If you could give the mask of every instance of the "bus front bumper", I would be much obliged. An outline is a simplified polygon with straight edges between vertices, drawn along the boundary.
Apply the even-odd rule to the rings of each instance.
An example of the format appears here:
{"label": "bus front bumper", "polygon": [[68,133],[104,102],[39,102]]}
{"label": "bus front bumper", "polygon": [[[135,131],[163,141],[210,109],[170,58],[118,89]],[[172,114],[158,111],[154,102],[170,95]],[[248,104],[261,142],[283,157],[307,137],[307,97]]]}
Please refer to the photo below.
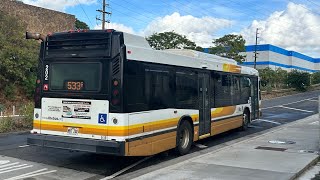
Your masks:
{"label": "bus front bumper", "polygon": [[32,145],[44,147],[55,148],[70,150],[77,151],[92,152],[90,153],[108,154],[113,155],[124,156],[125,154],[125,142],[108,141],[104,140],[89,139],[72,137],[57,136],[51,135],[36,134],[32,134],[27,137],[27,143],[28,145]]}

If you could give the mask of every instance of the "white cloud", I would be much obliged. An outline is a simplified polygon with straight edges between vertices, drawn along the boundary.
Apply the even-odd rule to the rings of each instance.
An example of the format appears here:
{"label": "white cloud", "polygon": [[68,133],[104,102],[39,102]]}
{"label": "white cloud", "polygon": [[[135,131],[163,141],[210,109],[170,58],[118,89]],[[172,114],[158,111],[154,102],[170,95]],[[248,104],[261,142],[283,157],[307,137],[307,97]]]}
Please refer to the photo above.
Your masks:
{"label": "white cloud", "polygon": [[[132,27],[129,27],[122,24],[116,23],[112,23],[112,22],[108,24],[106,24],[105,28],[108,29],[113,29],[124,32],[132,34],[137,34],[133,29]],[[102,29],[102,24],[99,24],[95,26],[94,29]]]}
{"label": "white cloud", "polygon": [[64,10],[68,7],[72,7],[81,4],[88,5],[93,4],[97,2],[97,0],[22,0],[24,3],[32,5],[49,9],[60,11],[66,11]]}
{"label": "white cloud", "polygon": [[295,4],[290,2],[287,6],[286,11],[276,12],[272,13],[266,20],[259,21],[255,20],[252,22],[251,26],[242,30],[240,34],[242,34],[246,40],[248,44],[255,44],[255,34],[256,28],[260,28],[260,33],[259,44],[271,44],[285,48],[289,50],[293,50],[299,52],[312,56],[320,56],[319,48],[320,46],[320,16],[310,11],[306,6],[299,4]]}
{"label": "white cloud", "polygon": [[198,46],[207,47],[212,46],[212,41],[214,38],[216,32],[224,28],[230,27],[233,23],[233,22],[229,20],[210,17],[206,17],[198,18],[190,15],[182,16],[176,12],[174,14],[168,15],[164,17],[160,17],[154,20],[143,30],[141,34],[148,36],[156,32],[158,33],[162,32],[173,31],[173,30],[177,33],[188,36],[187,38],[195,42]]}

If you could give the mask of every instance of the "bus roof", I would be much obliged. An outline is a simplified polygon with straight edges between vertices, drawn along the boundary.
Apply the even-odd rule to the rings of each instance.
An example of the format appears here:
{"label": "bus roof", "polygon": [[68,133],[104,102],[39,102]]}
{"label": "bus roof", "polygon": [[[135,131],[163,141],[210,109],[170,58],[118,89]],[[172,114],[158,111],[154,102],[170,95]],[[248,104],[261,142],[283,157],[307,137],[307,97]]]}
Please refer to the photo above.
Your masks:
{"label": "bus roof", "polygon": [[150,46],[145,37],[129,34],[124,32],[124,42],[126,46],[127,52],[127,56],[128,60],[133,60],[164,64],[179,66],[195,68],[202,69],[206,69],[219,71],[236,73],[243,74],[253,75],[257,76],[259,72],[255,69],[248,67],[237,65],[237,62],[231,59],[225,58],[211,54],[206,53],[193,50],[183,49],[154,50]]}

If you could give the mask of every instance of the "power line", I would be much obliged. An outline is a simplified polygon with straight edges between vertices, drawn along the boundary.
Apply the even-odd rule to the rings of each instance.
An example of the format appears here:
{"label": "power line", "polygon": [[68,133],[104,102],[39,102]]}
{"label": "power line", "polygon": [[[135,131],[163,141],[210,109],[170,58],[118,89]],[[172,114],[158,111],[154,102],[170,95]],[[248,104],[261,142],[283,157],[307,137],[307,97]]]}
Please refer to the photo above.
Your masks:
{"label": "power line", "polygon": [[79,3],[79,4],[81,8],[88,20],[91,26],[92,28],[93,26],[93,25],[86,12],[82,6],[82,5],[79,1],[79,0],[76,1]]}
{"label": "power line", "polygon": [[123,13],[122,11],[117,10],[113,8],[111,8],[113,12],[114,11],[124,15],[129,18],[136,20],[137,20],[144,23],[148,23],[148,22],[138,18],[130,15],[130,14]]}
{"label": "power line", "polygon": [[306,0],[308,1],[315,5],[320,7],[320,5],[310,0]]}
{"label": "power line", "polygon": [[[158,16],[158,14],[155,14],[155,13],[148,10],[144,8],[139,7],[139,9],[149,13],[155,16]],[[136,5],[126,0],[122,0],[129,4],[131,4],[131,6],[135,6]]]}
{"label": "power line", "polygon": [[[116,4],[114,0],[113,3],[114,4],[121,7],[126,9],[136,14],[138,14],[148,19],[153,20],[154,20],[154,19],[143,14],[137,11],[131,9],[127,7],[117,3]],[[133,14],[129,15],[132,16],[132,15]]]}

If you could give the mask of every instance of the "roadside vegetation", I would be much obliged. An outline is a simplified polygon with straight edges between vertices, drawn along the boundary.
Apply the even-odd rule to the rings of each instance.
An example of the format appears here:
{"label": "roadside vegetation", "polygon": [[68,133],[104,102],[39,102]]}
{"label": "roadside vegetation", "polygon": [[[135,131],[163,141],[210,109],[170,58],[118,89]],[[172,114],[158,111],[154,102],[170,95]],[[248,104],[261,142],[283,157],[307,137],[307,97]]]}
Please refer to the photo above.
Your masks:
{"label": "roadside vegetation", "polygon": [[[36,71],[38,64],[39,42],[25,39],[26,24],[23,23],[16,18],[7,15],[0,10],[0,111],[4,117],[0,118],[0,133],[30,129],[32,128],[33,114],[33,109],[34,107],[33,100],[36,78]],[[77,19],[75,23],[75,28],[80,29],[89,29],[89,26],[85,23]],[[13,105],[15,110],[15,115],[22,115],[20,116],[13,116]]]}
{"label": "roadside vegetation", "polygon": [[316,72],[312,74],[305,72],[294,70],[293,69],[290,73],[280,68],[278,68],[274,70],[270,68],[266,68],[264,69],[260,69],[258,70],[260,75],[261,81],[261,89],[264,91],[271,92],[272,90],[283,89],[293,88],[298,91],[305,91],[309,89],[311,85],[319,84],[320,82],[320,72]]}
{"label": "roadside vegetation", "polygon": [[36,78],[36,73],[34,70],[37,66],[39,48],[39,43],[35,41],[29,41],[25,40],[25,25],[23,24],[15,18],[7,15],[0,11],[0,78],[0,111],[4,116],[6,111],[12,112],[11,106],[17,107],[15,111],[24,116],[16,117],[8,117],[0,118],[0,133],[20,130],[25,129],[30,129],[32,124],[32,119],[33,103],[32,103],[34,87]]}

